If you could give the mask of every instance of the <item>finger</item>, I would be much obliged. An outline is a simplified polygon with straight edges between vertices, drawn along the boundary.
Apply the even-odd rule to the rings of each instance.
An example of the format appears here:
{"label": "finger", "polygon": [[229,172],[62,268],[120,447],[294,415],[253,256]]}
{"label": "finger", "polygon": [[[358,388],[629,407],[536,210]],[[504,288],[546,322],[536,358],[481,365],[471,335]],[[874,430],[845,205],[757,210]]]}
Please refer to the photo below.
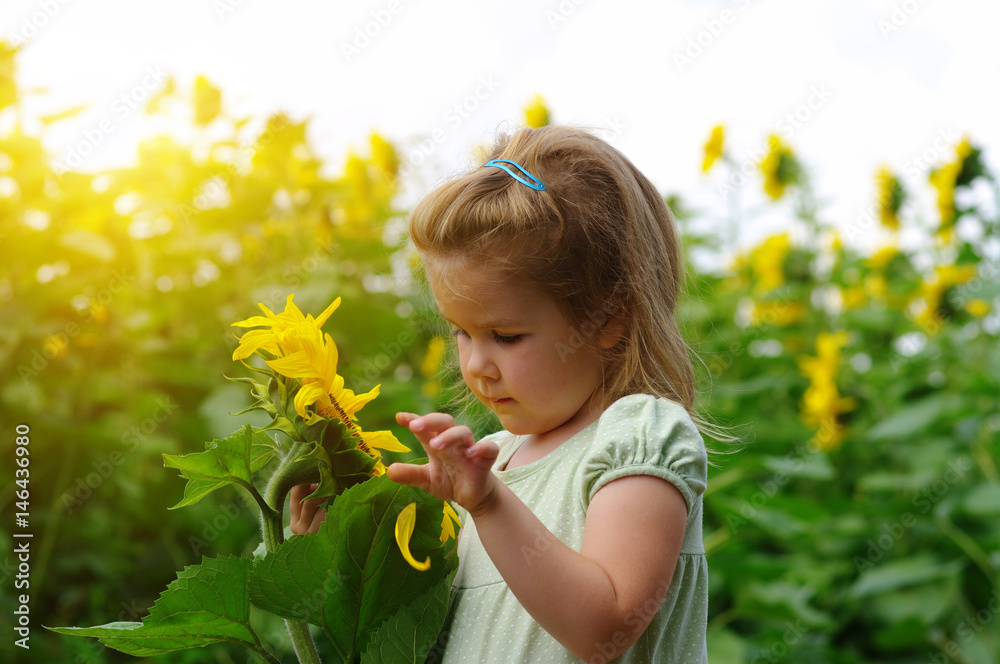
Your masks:
{"label": "finger", "polygon": [[390,465],[387,469],[387,476],[394,482],[411,486],[426,490],[430,487],[429,475],[429,471],[426,465],[421,465],[397,462]]}
{"label": "finger", "polygon": [[299,520],[302,510],[301,501],[309,495],[319,486],[315,484],[302,484],[292,487],[290,494],[290,517],[293,522]]}
{"label": "finger", "polygon": [[493,440],[482,440],[471,446],[467,451],[467,457],[479,459],[492,465],[499,456],[499,446]]}
{"label": "finger", "polygon": [[475,440],[470,428],[466,426],[453,426],[429,440],[429,444],[433,450],[442,450],[451,447],[469,447],[475,444]]}
{"label": "finger", "polygon": [[408,425],[411,431],[417,436],[418,440],[427,441],[434,436],[439,434],[455,426],[455,422],[452,416],[442,413],[431,413],[416,418],[410,421]]}
{"label": "finger", "polygon": [[[318,531],[326,516],[326,509],[318,508],[313,516],[309,529],[309,532],[314,533]],[[323,499],[319,499],[321,503]]]}
{"label": "finger", "polygon": [[410,422],[420,416],[414,413],[403,412],[396,412],[396,419],[397,423],[403,426],[409,427]]}
{"label": "finger", "polygon": [[296,534],[304,534],[317,531],[319,525],[325,517],[326,510],[322,508],[325,498],[312,498],[301,502],[301,511],[297,520],[291,522],[292,531]]}

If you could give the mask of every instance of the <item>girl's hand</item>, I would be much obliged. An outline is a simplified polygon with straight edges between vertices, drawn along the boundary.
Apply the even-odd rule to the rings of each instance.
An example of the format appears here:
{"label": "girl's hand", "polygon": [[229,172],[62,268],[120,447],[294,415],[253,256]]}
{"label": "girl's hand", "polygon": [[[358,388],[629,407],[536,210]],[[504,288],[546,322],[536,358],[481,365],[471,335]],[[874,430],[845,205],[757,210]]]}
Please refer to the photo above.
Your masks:
{"label": "girl's hand", "polygon": [[424,465],[393,463],[387,470],[389,478],[396,482],[421,488],[441,499],[456,502],[475,517],[488,512],[496,502],[497,480],[490,470],[499,453],[498,445],[490,441],[476,442],[470,429],[464,426],[457,426],[451,416],[439,412],[421,416],[411,413],[399,412],[396,417],[398,423],[409,428],[427,453],[429,461]]}
{"label": "girl's hand", "polygon": [[303,501],[305,497],[315,491],[318,485],[314,484],[302,484],[292,488],[290,494],[290,528],[293,534],[300,535],[317,532],[326,515],[326,510],[321,507],[326,498],[316,498]]}

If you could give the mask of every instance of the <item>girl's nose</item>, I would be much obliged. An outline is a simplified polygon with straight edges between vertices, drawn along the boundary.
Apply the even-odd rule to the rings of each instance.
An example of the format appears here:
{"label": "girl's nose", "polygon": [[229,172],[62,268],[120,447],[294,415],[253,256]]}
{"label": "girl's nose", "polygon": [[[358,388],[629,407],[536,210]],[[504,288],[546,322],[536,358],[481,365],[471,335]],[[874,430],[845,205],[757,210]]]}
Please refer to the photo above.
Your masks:
{"label": "girl's nose", "polygon": [[473,347],[469,348],[466,364],[466,371],[469,376],[476,379],[491,378],[497,378],[499,375],[498,369],[487,350],[480,344],[469,344]]}

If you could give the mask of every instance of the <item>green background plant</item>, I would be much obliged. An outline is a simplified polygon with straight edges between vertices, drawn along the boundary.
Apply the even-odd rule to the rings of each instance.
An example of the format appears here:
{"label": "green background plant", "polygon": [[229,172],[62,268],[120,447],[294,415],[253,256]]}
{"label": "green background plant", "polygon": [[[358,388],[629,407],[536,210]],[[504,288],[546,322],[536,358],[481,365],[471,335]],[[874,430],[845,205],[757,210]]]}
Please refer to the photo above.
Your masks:
{"label": "green background plant", "polygon": [[[222,488],[192,507],[165,514],[184,491],[174,472],[163,468],[161,454],[188,454],[260,416],[229,416],[249,405],[244,387],[220,380],[233,371],[231,323],[260,301],[277,310],[292,291],[303,311],[317,313],[337,295],[345,299],[334,323],[343,375],[357,391],[382,383],[382,396],[365,409],[366,418],[392,429],[395,410],[423,411],[443,406],[438,329],[404,251],[394,151],[376,135],[336,173],[311,148],[307,122],[280,115],[264,120],[229,116],[224,97],[207,82],[189,91],[168,86],[146,112],[188,106],[195,133],[189,144],[164,135],[142,143],[134,166],[93,174],[56,171],[37,134],[21,128],[14,52],[0,53],[0,111],[15,118],[0,143],[0,373],[0,421],[9,433],[18,421],[31,424],[32,617],[31,662],[137,661],[83,640],[43,633],[39,625],[87,625],[140,620],[179,570],[200,562],[203,555],[250,557],[260,540],[253,510],[233,488]],[[900,224],[925,229],[926,245],[872,257],[836,241],[808,183],[808,167],[786,168],[797,175],[775,204],[787,219],[788,241],[763,242],[735,266],[698,270],[682,313],[688,339],[702,360],[703,405],[710,415],[746,434],[750,442],[716,458],[706,502],[706,542],[711,572],[711,662],[995,662],[1000,656],[1000,616],[988,611],[1000,562],[1000,403],[996,310],[1000,269],[984,248],[997,240],[997,185],[987,171],[962,173],[968,158],[947,157],[958,191],[951,210],[909,201],[898,211]],[[816,358],[820,333],[848,332],[828,377],[847,404],[816,426],[803,421],[803,399],[815,379],[803,372],[802,358]],[[248,655],[240,646],[222,644],[158,657],[157,662],[244,662]],[[727,247],[696,231],[698,216],[673,197],[690,253],[720,256]],[[11,559],[14,492],[9,482],[0,487],[0,567]],[[284,661],[292,661],[279,619],[250,615],[261,640]],[[965,275],[931,277],[940,266],[966,266]],[[7,575],[0,607],[6,616],[14,609]],[[0,456],[13,459],[13,433],[0,440]],[[946,232],[960,222],[981,240]],[[4,640],[0,657],[20,655]]]}

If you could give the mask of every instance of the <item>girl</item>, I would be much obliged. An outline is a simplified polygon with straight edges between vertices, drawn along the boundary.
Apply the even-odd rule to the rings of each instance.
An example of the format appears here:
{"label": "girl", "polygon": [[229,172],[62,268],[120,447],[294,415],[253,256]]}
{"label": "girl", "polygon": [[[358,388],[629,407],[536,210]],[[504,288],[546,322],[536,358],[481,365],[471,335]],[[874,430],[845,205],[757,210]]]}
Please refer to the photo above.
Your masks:
{"label": "girl", "polygon": [[[683,257],[671,213],[653,185],[619,151],[587,132],[563,127],[524,129],[499,140],[485,165],[436,189],[417,205],[410,222],[411,237],[423,259],[437,306],[454,330],[462,376],[471,393],[496,414],[505,430],[478,441],[449,415],[399,413],[396,420],[412,432],[428,454],[427,465],[393,464],[387,471],[392,480],[420,487],[465,509],[459,545],[460,565],[442,648],[444,662],[672,662],[694,664],[706,661],[707,570],[702,540],[702,494],[706,487],[706,450],[695,421],[693,371],[673,314],[683,279]],[[293,531],[315,530],[323,514],[293,493]]]}

